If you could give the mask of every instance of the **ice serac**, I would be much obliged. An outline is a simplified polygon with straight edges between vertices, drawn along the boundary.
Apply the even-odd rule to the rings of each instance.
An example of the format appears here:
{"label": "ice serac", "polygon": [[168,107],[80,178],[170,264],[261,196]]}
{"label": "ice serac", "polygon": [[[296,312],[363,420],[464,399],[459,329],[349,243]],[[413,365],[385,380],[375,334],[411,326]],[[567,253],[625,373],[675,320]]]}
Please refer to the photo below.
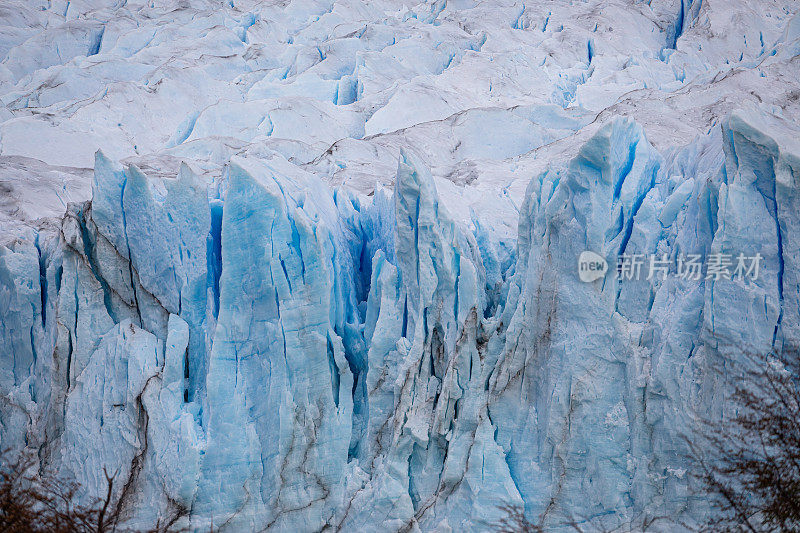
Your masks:
{"label": "ice serac", "polygon": [[[649,287],[618,286],[613,275],[595,283],[581,283],[576,272],[577,259],[583,250],[594,251],[614,262],[617,255],[639,246],[632,236],[642,216],[645,199],[654,187],[662,160],[645,139],[642,129],[630,120],[619,120],[600,129],[565,169],[548,171],[531,181],[520,218],[518,261],[498,330],[503,346],[497,366],[488,384],[491,396],[490,414],[499,424],[497,439],[508,454],[508,462],[529,512],[554,524],[624,511],[636,501],[633,462],[638,428],[633,426],[642,407],[638,405],[636,360],[630,344],[628,329],[647,318],[636,306],[649,301]],[[639,295],[648,292],[642,303]]]}
{"label": "ice serac", "polygon": [[[103,466],[115,479],[115,502],[136,528],[185,516],[193,501],[193,490],[186,489],[183,476],[190,476],[202,445],[198,423],[201,405],[194,401],[193,368],[205,368],[206,270],[206,240],[210,219],[206,187],[185,167],[175,179],[163,181],[161,191],[135,167],[124,168],[97,154],[92,203],[71,204],[62,224],[63,264],[59,267],[58,332],[55,357],[66,374],[62,424],[55,426],[64,430],[53,443],[52,462],[75,461],[86,449],[87,434],[101,433],[103,453],[96,453],[75,478],[90,489],[87,499],[104,495]],[[82,419],[96,422],[97,428],[87,427]],[[110,365],[121,369],[108,375]],[[144,505],[151,498],[158,505]]]}
{"label": "ice serac", "polygon": [[351,432],[353,377],[346,360],[341,337],[335,331],[334,241],[313,198],[294,198],[266,168],[238,161],[232,164],[222,223],[222,267],[219,314],[207,376],[207,442],[196,506],[199,515],[214,516],[214,524],[227,523],[234,529],[266,527],[284,531],[292,524],[306,524],[309,530],[321,528],[331,516],[340,496],[342,472],[347,461]]}
{"label": "ice serac", "polygon": [[52,358],[55,317],[53,301],[57,291],[55,280],[55,268],[47,268],[48,261],[57,262],[50,254],[52,246],[46,246],[45,240],[32,232],[5,246],[0,246],[0,342],[3,347],[3,364],[0,370],[0,388],[3,392],[3,399],[0,403],[0,447],[17,453],[29,445],[35,447],[44,446],[51,435],[43,434],[47,412],[46,408],[53,400],[52,395],[63,389],[63,384],[59,382],[57,365]]}
{"label": "ice serac", "polygon": [[[620,119],[601,129],[563,171],[547,171],[531,183],[520,219],[518,261],[501,318],[504,347],[490,383],[492,419],[504,421],[496,432],[529,513],[554,527],[580,519],[615,527],[621,522],[643,523],[665,513],[681,512],[691,519],[701,519],[706,511],[691,493],[685,439],[695,428],[695,413],[720,412],[728,391],[712,369],[744,353],[768,353],[776,342],[787,342],[780,315],[787,311],[783,230],[797,217],[788,213],[798,186],[790,144],[771,137],[767,126],[755,127],[747,114],[734,114],[718,131],[665,159],[653,150],[636,124]],[[649,266],[645,261],[639,281],[609,277],[592,284],[580,283],[573,265],[584,248],[602,254],[615,266],[619,253],[676,260],[680,254],[730,254],[735,269],[738,254],[764,257],[758,278],[684,280],[674,274],[647,276]]]}
{"label": "ice serac", "polygon": [[[798,299],[796,214],[798,209],[797,182],[799,169],[795,146],[786,146],[786,137],[769,135],[770,129],[764,118],[751,112],[735,113],[723,128],[726,158],[724,180],[720,188],[719,227],[714,237],[714,248],[736,255],[748,248],[764,256],[763,275],[745,294],[739,294],[732,283],[714,284],[707,314],[715,320],[710,326],[719,336],[728,341],[727,350],[739,345],[755,353],[798,346]],[[740,312],[736,319],[723,311],[735,304]]]}
{"label": "ice serac", "polygon": [[[84,502],[105,494],[105,472],[115,475],[113,502],[128,526],[142,529],[165,523],[197,529],[292,531],[487,531],[506,505],[522,506],[530,519],[554,529],[576,521],[600,528],[638,527],[662,516],[677,516],[691,524],[709,513],[690,476],[684,436],[691,436],[698,412],[724,417],[727,388],[716,371],[745,349],[762,352],[799,344],[798,249],[800,150],[783,123],[746,109],[683,148],[658,153],[635,122],[620,117],[599,128],[567,163],[554,165],[531,180],[521,208],[515,250],[479,217],[469,227],[448,212],[439,194],[444,188],[412,149],[400,152],[393,190],[378,188],[371,200],[328,185],[279,156],[234,158],[213,182],[183,165],[175,177],[154,177],[96,154],[92,201],[70,205],[57,231],[30,231],[0,249],[0,336],[5,364],[0,371],[0,442],[4,448],[34,451],[42,470],[60,471],[81,484]],[[676,261],[682,254],[762,255],[758,279],[682,279],[673,271],[632,281],[613,275],[618,254],[641,254]],[[575,263],[585,249],[609,259],[612,273],[592,283],[580,282]]]}
{"label": "ice serac", "polygon": [[65,403],[64,431],[58,453],[63,470],[70,473],[83,486],[95,489],[86,494],[86,504],[102,495],[106,485],[105,474],[115,475],[115,501],[122,501],[126,491],[135,486],[143,461],[143,456],[148,450],[147,430],[149,423],[142,402],[142,396],[163,363],[163,346],[152,333],[142,329],[126,319],[112,328],[99,339],[99,344],[90,356],[85,367],[76,378]]}
{"label": "ice serac", "polygon": [[365,337],[369,345],[367,381],[369,420],[359,467],[369,479],[346,505],[340,526],[345,530],[379,531],[387,527],[403,530],[426,530],[445,527],[485,527],[499,516],[499,506],[507,502],[522,503],[502,454],[493,437],[495,429],[488,415],[485,383],[492,366],[480,345],[484,336],[485,278],[475,237],[455,223],[440,203],[432,176],[414,155],[402,151],[397,173],[394,197],[394,253],[397,265],[389,262],[381,250],[374,255],[371,286],[366,315]]}

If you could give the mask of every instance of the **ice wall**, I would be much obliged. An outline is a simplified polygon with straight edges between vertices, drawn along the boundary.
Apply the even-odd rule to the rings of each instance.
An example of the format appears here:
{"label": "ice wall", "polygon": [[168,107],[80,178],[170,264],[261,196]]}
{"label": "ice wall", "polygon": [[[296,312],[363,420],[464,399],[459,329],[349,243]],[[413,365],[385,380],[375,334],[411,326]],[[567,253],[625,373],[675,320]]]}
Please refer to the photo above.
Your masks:
{"label": "ice wall", "polygon": [[[664,515],[694,521],[709,512],[689,478],[684,436],[691,437],[696,412],[720,414],[727,390],[715,371],[744,349],[762,351],[800,344],[799,199],[800,150],[792,137],[759,114],[742,111],[683,149],[659,154],[635,122],[620,118],[601,128],[570,161],[532,178],[520,214],[515,254],[485,225],[457,223],[442,205],[429,170],[413,152],[401,152],[393,191],[379,189],[371,200],[328,186],[309,174],[284,175],[277,166],[252,158],[230,160],[222,179],[210,183],[184,165],[175,178],[149,178],[134,166],[122,167],[97,153],[91,202],[70,205],[58,232],[28,232],[0,250],[0,447],[35,451],[42,469],[57,470],[81,483],[86,501],[105,491],[103,469],[117,473],[114,501],[132,528],[173,522],[197,529],[300,531],[412,531],[485,530],[502,515],[500,505],[523,506],[529,518],[554,528],[576,520],[590,529],[640,524]],[[610,273],[592,284],[579,281],[576,258],[586,249],[615,261],[618,254],[761,254],[765,260],[757,280],[685,280],[675,274],[628,282]],[[656,520],[654,527],[670,532],[675,525]]]}

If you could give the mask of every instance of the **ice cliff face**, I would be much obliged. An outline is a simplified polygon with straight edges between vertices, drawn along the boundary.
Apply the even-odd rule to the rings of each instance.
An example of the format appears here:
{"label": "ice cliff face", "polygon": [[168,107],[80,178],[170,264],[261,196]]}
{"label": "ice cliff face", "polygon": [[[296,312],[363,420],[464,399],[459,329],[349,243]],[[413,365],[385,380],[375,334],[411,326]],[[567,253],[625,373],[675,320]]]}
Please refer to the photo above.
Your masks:
{"label": "ice cliff face", "polygon": [[[698,413],[722,415],[728,390],[716,371],[743,350],[762,352],[800,344],[800,149],[797,132],[800,24],[791,4],[682,1],[645,4],[541,2],[529,5],[333,3],[325,4],[59,2],[2,7],[0,145],[0,235],[0,447],[35,452],[40,467],[77,480],[87,501],[105,492],[103,469],[117,473],[114,501],[132,529],[174,522],[196,530],[343,531],[484,531],[502,515],[502,505],[522,506],[530,518],[554,529],[575,520],[588,530],[650,526],[665,531],[703,519],[709,510],[690,475],[686,448]],[[763,256],[757,279],[683,279],[675,273],[628,281],[615,275],[613,262],[622,254],[711,256],[717,253]],[[578,279],[577,258],[587,249],[612,261],[611,272],[591,284]]]}

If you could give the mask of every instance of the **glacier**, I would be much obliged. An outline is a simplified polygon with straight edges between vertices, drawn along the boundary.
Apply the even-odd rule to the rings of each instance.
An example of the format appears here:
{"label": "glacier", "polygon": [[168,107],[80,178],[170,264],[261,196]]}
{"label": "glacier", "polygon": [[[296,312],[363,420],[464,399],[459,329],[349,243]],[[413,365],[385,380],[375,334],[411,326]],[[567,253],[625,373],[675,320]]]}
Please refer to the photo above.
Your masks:
{"label": "glacier", "polygon": [[[800,17],[792,3],[696,1],[628,2],[422,2],[255,2],[74,0],[0,5],[0,192],[0,450],[33,452],[39,472],[53,472],[79,483],[81,502],[105,496],[105,472],[115,473],[113,504],[133,531],[167,526],[198,531],[489,531],[512,505],[548,530],[687,530],[713,513],[691,470],[688,445],[701,415],[724,417],[730,386],[719,373],[744,351],[762,353],[800,345]],[[756,279],[683,279],[674,272],[633,281],[616,276],[616,258],[629,253],[669,258],[720,253],[763,257]],[[591,284],[579,280],[577,258],[587,249],[609,260],[609,273]]]}

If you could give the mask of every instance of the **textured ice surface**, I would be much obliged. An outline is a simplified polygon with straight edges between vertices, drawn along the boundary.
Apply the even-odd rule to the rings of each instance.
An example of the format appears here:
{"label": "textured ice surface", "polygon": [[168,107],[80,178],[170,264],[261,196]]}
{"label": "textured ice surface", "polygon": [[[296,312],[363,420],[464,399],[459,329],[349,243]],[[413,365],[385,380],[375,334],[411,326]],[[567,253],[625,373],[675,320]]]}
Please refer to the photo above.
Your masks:
{"label": "textured ice surface", "polygon": [[[728,390],[715,371],[742,350],[762,352],[800,344],[800,23],[794,3],[730,1],[435,3],[135,1],[7,2],[0,8],[0,408],[0,448],[34,451],[41,467],[79,481],[86,502],[105,493],[104,469],[118,473],[114,497],[129,527],[142,529],[174,520],[194,530],[484,531],[501,516],[500,505],[522,506],[530,518],[553,528],[577,520],[589,530],[631,527],[668,515],[690,524],[710,512],[688,473],[685,437],[691,438],[696,413],[721,414]],[[757,280],[619,279],[611,273],[592,284],[579,281],[576,258],[586,249],[613,260],[620,254],[762,254],[764,261]],[[652,527],[673,532],[676,524],[657,520]]]}

